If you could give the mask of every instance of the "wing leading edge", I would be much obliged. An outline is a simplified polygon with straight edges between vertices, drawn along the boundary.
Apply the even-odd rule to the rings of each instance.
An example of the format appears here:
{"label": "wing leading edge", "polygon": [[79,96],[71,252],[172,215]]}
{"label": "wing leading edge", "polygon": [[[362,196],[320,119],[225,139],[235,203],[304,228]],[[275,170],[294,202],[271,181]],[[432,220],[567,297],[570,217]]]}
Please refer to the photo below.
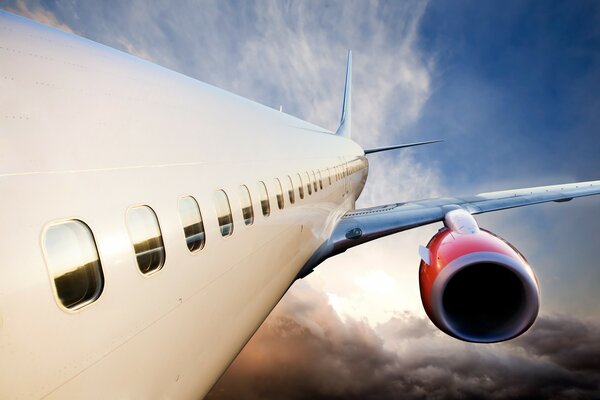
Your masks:
{"label": "wing leading edge", "polygon": [[354,210],[346,213],[341,219],[329,238],[312,257],[298,274],[298,279],[306,276],[321,262],[350,248],[385,236],[443,220],[447,212],[456,209],[463,209],[472,214],[478,214],[495,211],[554,201],[559,202],[569,201],[574,198],[600,194],[600,181],[589,181],[560,185],[544,186],[484,193],[468,196],[438,198],[391,204],[369,208]]}

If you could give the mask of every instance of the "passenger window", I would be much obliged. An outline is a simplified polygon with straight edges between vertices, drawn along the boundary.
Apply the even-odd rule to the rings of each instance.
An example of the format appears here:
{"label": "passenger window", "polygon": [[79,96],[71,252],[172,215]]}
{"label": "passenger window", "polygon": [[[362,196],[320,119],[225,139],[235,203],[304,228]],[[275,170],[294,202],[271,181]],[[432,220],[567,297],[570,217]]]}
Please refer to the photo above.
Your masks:
{"label": "passenger window", "polygon": [[276,177],[274,180],[276,191],[276,195],[277,203],[278,207],[280,210],[284,208],[284,196],[282,186],[280,180]]}
{"label": "passenger window", "polygon": [[270,205],[268,192],[265,183],[261,181],[259,184],[260,200],[261,204],[262,212],[264,216],[269,216],[270,214]]}
{"label": "passenger window", "polygon": [[95,301],[100,295],[103,289],[104,283],[103,273],[94,238],[90,229],[86,224],[78,220],[72,220],[54,224],[48,227],[43,234],[43,244],[46,261],[59,302],[64,307],[72,310],[80,308]]}
{"label": "passenger window", "polygon": [[326,172],[329,184],[330,185],[332,185],[331,172],[332,171],[328,168],[327,168]]}
{"label": "passenger window", "polygon": [[230,204],[228,198],[226,194],[223,190],[217,190],[214,194],[214,198],[218,221],[221,233],[223,237],[230,236],[233,232],[233,222],[231,209]]}
{"label": "passenger window", "polygon": [[299,180],[299,184],[298,189],[300,199],[303,199],[304,197],[304,190],[302,178],[300,174],[297,174]]}
{"label": "passenger window", "polygon": [[242,214],[246,225],[250,225],[253,223],[254,217],[252,202],[249,190],[245,184],[239,187],[239,192],[242,210]]}
{"label": "passenger window", "polygon": [[126,219],[128,228],[136,256],[138,267],[143,274],[146,274],[160,270],[163,266],[165,261],[165,251],[161,232],[156,215],[150,207],[146,206],[138,206],[128,210]]}
{"label": "passenger window", "polygon": [[317,171],[318,176],[319,186],[322,191],[323,187],[323,183],[321,171],[319,171],[321,170]]}
{"label": "passenger window", "polygon": [[181,224],[182,224],[187,246],[190,252],[196,252],[204,247],[205,239],[205,233],[201,213],[197,201],[190,196],[179,199],[178,205]]}
{"label": "passenger window", "polygon": [[288,192],[290,204],[294,204],[295,202],[295,195],[293,183],[292,179],[289,175],[287,176],[288,180]]}
{"label": "passenger window", "polygon": [[312,181],[315,193],[318,189],[317,185],[317,182],[316,175],[314,170],[311,171],[312,175]]}
{"label": "passenger window", "polygon": [[312,188],[311,183],[310,176],[308,172],[306,172],[307,184],[308,194],[311,195],[312,195]]}

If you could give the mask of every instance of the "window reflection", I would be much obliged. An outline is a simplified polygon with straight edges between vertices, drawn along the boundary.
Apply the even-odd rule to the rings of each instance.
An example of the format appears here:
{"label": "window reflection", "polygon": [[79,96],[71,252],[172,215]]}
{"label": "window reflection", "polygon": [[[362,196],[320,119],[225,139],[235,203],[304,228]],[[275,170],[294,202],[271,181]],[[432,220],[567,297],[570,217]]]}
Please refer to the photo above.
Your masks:
{"label": "window reflection", "polygon": [[288,192],[290,204],[294,204],[295,202],[295,193],[292,179],[289,175],[287,176],[288,182]]}
{"label": "window reflection", "polygon": [[187,246],[190,252],[198,251],[204,247],[205,239],[205,233],[202,218],[198,204],[194,198],[189,196],[179,199],[178,205],[180,218],[183,228]]}
{"label": "window reflection", "polygon": [[129,209],[127,213],[127,224],[133,245],[139,269],[142,273],[147,274],[161,269],[165,261],[165,251],[161,232],[156,215],[150,207],[146,206],[140,206]]}
{"label": "window reflection", "polygon": [[242,214],[246,225],[250,225],[253,223],[254,217],[252,202],[249,190],[246,185],[242,185],[239,189],[240,200],[242,209]]}
{"label": "window reflection", "polygon": [[279,209],[283,209],[284,207],[284,198],[282,186],[280,180],[276,177],[274,180],[276,191],[276,196],[277,204]]}
{"label": "window reflection", "polygon": [[230,205],[228,198],[226,194],[223,190],[217,190],[214,194],[214,198],[218,221],[220,228],[221,233],[223,237],[230,236],[233,232],[233,222],[231,210]]}
{"label": "window reflection", "polygon": [[96,300],[100,295],[103,289],[104,281],[103,273],[94,238],[88,226],[78,219],[55,224],[47,228],[44,233],[43,242],[47,264],[58,298],[62,306],[71,309],[79,308]]}
{"label": "window reflection", "polygon": [[264,216],[269,216],[270,214],[270,205],[268,193],[265,183],[261,181],[260,183],[259,181],[259,189],[261,206],[262,212]]}

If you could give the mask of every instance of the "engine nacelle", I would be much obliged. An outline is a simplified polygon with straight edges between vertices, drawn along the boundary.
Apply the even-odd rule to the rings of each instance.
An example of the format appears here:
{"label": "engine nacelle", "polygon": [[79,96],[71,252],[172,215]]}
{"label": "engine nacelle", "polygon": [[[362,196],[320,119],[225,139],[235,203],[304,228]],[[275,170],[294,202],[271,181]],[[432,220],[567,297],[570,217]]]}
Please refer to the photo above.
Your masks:
{"label": "engine nacelle", "polygon": [[479,228],[471,215],[460,208],[447,213],[445,219],[446,228],[439,231],[430,241],[426,248],[420,248],[422,260],[419,272],[421,296],[424,307],[431,321],[444,332],[459,339],[472,342],[489,343],[507,340],[521,335],[535,322],[539,308],[539,287],[534,273],[526,260],[512,245],[488,231]]}

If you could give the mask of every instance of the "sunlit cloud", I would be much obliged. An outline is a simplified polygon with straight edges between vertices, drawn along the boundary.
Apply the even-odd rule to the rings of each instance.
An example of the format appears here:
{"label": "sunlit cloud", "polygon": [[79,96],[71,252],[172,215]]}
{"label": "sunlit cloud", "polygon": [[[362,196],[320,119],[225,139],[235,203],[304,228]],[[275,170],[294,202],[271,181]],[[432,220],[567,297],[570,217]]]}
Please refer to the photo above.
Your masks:
{"label": "sunlit cloud", "polygon": [[576,319],[562,315],[542,316],[530,334],[513,341],[494,345],[475,345],[457,341],[436,330],[426,319],[409,312],[399,313],[388,321],[373,328],[368,324],[349,318],[342,320],[322,293],[301,282],[276,308],[209,395],[209,399],[258,398],[374,398],[450,399],[459,398],[514,398],[565,399],[594,398],[600,395],[600,347],[597,342],[600,326],[593,322]]}
{"label": "sunlit cloud", "polygon": [[31,19],[59,29],[68,32],[74,32],[71,27],[59,21],[53,13],[41,7],[35,5],[31,5],[31,3],[23,0],[19,0],[12,5],[7,6],[7,10]]}

